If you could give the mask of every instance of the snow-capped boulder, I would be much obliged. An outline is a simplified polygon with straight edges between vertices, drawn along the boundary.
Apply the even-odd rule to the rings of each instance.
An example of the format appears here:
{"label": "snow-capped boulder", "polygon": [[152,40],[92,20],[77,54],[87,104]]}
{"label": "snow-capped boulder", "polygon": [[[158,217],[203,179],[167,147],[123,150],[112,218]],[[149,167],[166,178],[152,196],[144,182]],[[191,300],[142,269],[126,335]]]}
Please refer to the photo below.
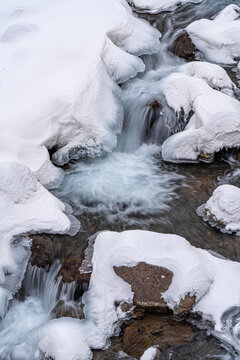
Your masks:
{"label": "snow-capped boulder", "polygon": [[110,151],[116,144],[116,135],[121,131],[123,112],[120,97],[120,90],[116,83],[125,81],[145,69],[139,55],[158,51],[160,33],[146,22],[133,15],[130,8],[125,0],[97,0],[89,1],[67,0],[51,0],[47,2],[38,0],[33,2],[15,0],[8,2],[1,0],[0,49],[0,100],[2,104],[0,112],[0,155],[5,161],[16,161],[29,167],[43,184],[54,183],[60,176],[59,170],[52,165],[47,149],[52,149],[54,162],[61,165],[73,158],[99,155],[106,151]]}
{"label": "snow-capped boulder", "polygon": [[240,235],[240,188],[230,185],[225,184],[218,187],[213,193],[213,194],[207,202],[207,203],[202,206],[198,209],[198,213],[203,216],[204,220],[210,222],[210,224],[219,228],[223,232],[233,233],[234,232]]}
{"label": "snow-capped boulder", "polygon": [[197,49],[201,51],[207,60],[217,63],[228,64],[235,64],[240,57],[240,7],[236,5],[232,4],[223,9],[214,19],[201,19],[193,22],[185,28],[186,30]]}
{"label": "snow-capped boulder", "polygon": [[240,102],[233,97],[234,93],[235,87],[223,69],[216,65],[205,63],[197,63],[193,62],[180,67],[178,72],[171,74],[161,81],[161,92],[164,96],[168,105],[177,113],[184,112],[187,123],[184,130],[171,136],[163,143],[162,150],[163,160],[173,162],[196,162],[200,159],[207,161],[212,160],[214,153],[224,148],[231,148],[240,146]]}
{"label": "snow-capped boulder", "polygon": [[64,204],[57,199],[39,183],[31,171],[26,167],[17,163],[0,161],[0,230],[1,234],[0,245],[0,317],[4,316],[7,310],[8,302],[20,287],[23,278],[30,254],[31,240],[23,236],[24,234],[44,231],[54,233],[66,233],[71,227],[71,222],[68,217],[64,214],[65,208]]}
{"label": "snow-capped boulder", "polygon": [[117,330],[121,321],[125,318],[125,314],[121,309],[121,303],[132,303],[134,294],[129,284],[116,274],[114,267],[124,266],[131,268],[142,262],[154,266],[164,267],[173,273],[172,283],[163,294],[163,298],[172,310],[188,294],[195,294],[196,303],[191,311],[202,314],[203,319],[213,322],[213,330],[217,335],[240,349],[237,325],[234,321],[226,326],[226,317],[232,307],[240,307],[239,287],[240,263],[231,261],[214,256],[207,251],[193,247],[183,238],[176,235],[160,234],[146,231],[134,230],[120,233],[107,231],[98,234],[94,246],[94,251],[92,261],[93,269],[89,289],[83,296],[85,320],[81,320],[65,318],[50,321],[33,330],[29,335],[26,344],[20,345],[22,352],[25,348],[30,354],[29,344],[31,344],[33,353],[38,349],[46,356],[52,357],[56,360],[75,359],[84,360],[91,359],[92,355],[90,349],[95,348],[99,349],[105,347],[109,339]]}

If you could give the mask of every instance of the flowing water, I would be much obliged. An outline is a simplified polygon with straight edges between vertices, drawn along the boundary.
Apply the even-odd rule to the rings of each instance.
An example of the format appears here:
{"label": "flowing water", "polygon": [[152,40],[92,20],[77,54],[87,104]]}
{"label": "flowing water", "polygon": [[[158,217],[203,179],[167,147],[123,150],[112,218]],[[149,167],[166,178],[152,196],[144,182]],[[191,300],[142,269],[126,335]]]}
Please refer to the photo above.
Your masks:
{"label": "flowing water", "polygon": [[[229,183],[240,185],[240,163],[236,154],[222,154],[211,164],[175,165],[165,164],[161,157],[161,144],[171,133],[178,131],[182,121],[181,116],[177,117],[164,103],[162,107],[155,106],[154,101],[159,94],[159,81],[185,61],[173,55],[168,49],[177,32],[184,28],[194,20],[204,17],[210,17],[232,2],[240,5],[240,1],[220,0],[205,0],[198,4],[189,4],[179,7],[173,12],[164,12],[153,16],[140,11],[139,16],[148,20],[162,32],[161,48],[158,54],[151,56],[142,56],[147,68],[145,73],[122,85],[122,98],[125,116],[122,134],[119,136],[117,149],[112,153],[98,159],[86,159],[71,163],[65,173],[65,178],[61,187],[54,192],[58,196],[73,207],[74,213],[81,221],[81,230],[75,237],[53,236],[54,240],[60,244],[61,259],[67,256],[79,246],[84,249],[83,243],[87,243],[88,237],[103,229],[120,231],[128,229],[138,228],[167,233],[174,233],[185,237],[195,246],[215,251],[228,258],[240,261],[240,237],[221,233],[204,222],[196,213],[196,209],[208,199],[218,184]],[[49,271],[29,266],[26,275],[23,286],[23,298],[18,297],[12,301],[8,314],[0,323],[0,360],[11,360],[12,347],[24,341],[29,331],[53,317],[52,310],[60,299],[69,302],[74,301],[74,283],[64,286],[58,276],[60,264],[56,261]],[[233,359],[232,349],[224,350],[217,340],[208,337],[204,331],[200,333],[195,329],[198,340],[193,340],[181,347],[169,346],[161,350],[161,359]],[[234,72],[227,68],[230,75],[234,78]],[[239,313],[231,314],[236,320]]]}

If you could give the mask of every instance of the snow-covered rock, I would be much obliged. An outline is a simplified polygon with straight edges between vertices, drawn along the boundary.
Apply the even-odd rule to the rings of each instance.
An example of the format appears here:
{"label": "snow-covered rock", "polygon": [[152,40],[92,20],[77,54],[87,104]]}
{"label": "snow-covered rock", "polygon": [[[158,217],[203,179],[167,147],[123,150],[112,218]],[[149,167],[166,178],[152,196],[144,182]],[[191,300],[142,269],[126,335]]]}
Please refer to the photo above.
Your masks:
{"label": "snow-covered rock", "polygon": [[[230,185],[225,184],[218,187],[213,193],[213,194],[206,204],[199,208],[198,211],[200,215],[203,215],[204,219],[208,221],[212,224],[220,228],[224,232],[237,232],[240,236],[240,188]],[[203,209],[206,214],[202,214]]]}
{"label": "snow-covered rock", "polygon": [[64,0],[36,1],[32,2],[15,0],[8,2],[1,0],[0,49],[0,99],[2,104],[0,112],[0,150],[1,158],[7,161],[15,161],[27,166],[34,172],[43,185],[52,183],[58,178],[59,173],[50,161],[47,149],[54,148],[53,160],[58,164],[65,164],[69,159],[88,155],[95,156],[111,150],[116,144],[116,136],[121,130],[123,115],[119,88],[116,83],[125,81],[144,70],[144,64],[137,55],[155,52],[158,50],[160,33],[146,22],[135,17],[125,0],[96,0],[90,1]]}
{"label": "snow-covered rock", "polygon": [[[223,322],[223,313],[225,319],[230,308],[240,306],[239,284],[240,266],[239,262],[234,262],[214,256],[207,251],[193,247],[183,238],[176,235],[162,234],[137,230],[119,233],[106,231],[99,234],[95,242],[92,261],[93,269],[89,290],[83,295],[85,320],[80,320],[64,318],[51,321],[32,331],[27,340],[27,350],[29,354],[29,343],[33,348],[33,353],[38,347],[41,352],[58,360],[72,359],[84,360],[91,359],[91,348],[104,348],[108,342],[108,340],[116,331],[120,322],[125,316],[120,307],[116,307],[116,302],[132,302],[133,296],[130,285],[116,274],[113,267],[122,265],[131,267],[142,261],[155,266],[162,266],[173,272],[174,276],[171,284],[163,296],[169,307],[173,308],[187,294],[195,294],[196,302],[192,312],[200,312],[205,320],[212,321],[214,329],[218,336],[222,337],[240,350],[240,347],[236,322]],[[13,360],[18,358],[12,357]]]}
{"label": "snow-covered rock", "polygon": [[141,357],[140,360],[154,360],[156,358],[157,352],[157,348],[151,347],[147,349]]}
{"label": "snow-covered rock", "polygon": [[44,231],[54,233],[66,233],[71,227],[71,222],[68,217],[64,214],[65,208],[64,204],[57,199],[40,184],[30,170],[26,167],[17,163],[0,161],[0,230],[1,234],[0,245],[0,317],[4,316],[7,309],[8,301],[19,288],[24,275],[30,254],[30,249],[31,243],[29,239],[21,235],[22,234]]}
{"label": "snow-covered rock", "polygon": [[206,59],[213,62],[225,64],[235,64],[240,57],[240,8],[236,5],[232,4],[223,9],[213,20],[205,19],[201,19],[191,23],[186,29],[191,39],[197,48],[199,50],[203,53]]}
{"label": "snow-covered rock", "polygon": [[148,11],[150,13],[157,13],[161,11],[172,10],[173,10],[178,6],[187,3],[198,3],[202,1],[203,0],[129,0],[130,3],[134,4],[137,8]]}
{"label": "snow-covered rock", "polygon": [[219,151],[223,148],[230,148],[240,146],[240,102],[233,97],[235,87],[223,69],[216,65],[204,63],[193,63],[195,62],[181,66],[178,72],[171,74],[161,81],[161,92],[164,96],[168,105],[177,113],[184,111],[185,117],[189,121],[184,130],[169,137],[163,144],[162,149],[163,159],[172,162],[196,162],[201,158],[206,161],[211,160],[215,152]]}

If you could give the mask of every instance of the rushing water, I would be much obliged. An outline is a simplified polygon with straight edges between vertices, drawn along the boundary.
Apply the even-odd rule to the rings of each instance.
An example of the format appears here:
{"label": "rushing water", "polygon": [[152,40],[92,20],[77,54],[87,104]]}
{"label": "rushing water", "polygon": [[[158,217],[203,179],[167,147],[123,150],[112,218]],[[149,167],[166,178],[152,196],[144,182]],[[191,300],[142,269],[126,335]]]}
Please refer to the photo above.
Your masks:
{"label": "rushing water", "polygon": [[[232,183],[240,186],[239,160],[233,154],[218,158],[213,164],[181,165],[176,166],[163,163],[161,156],[161,144],[171,133],[175,131],[179,121],[167,106],[155,107],[153,102],[159,94],[159,81],[184,62],[169,51],[169,47],[177,32],[195,20],[204,17],[210,17],[227,5],[233,3],[240,5],[240,1],[220,0],[205,0],[198,4],[189,4],[179,7],[173,12],[164,12],[156,15],[149,15],[142,12],[138,15],[147,19],[163,33],[159,54],[143,57],[147,71],[122,86],[122,96],[125,118],[122,134],[119,136],[117,149],[112,153],[102,158],[82,160],[69,165],[62,185],[54,194],[73,206],[74,213],[81,221],[81,232],[71,241],[70,237],[55,237],[61,244],[60,248],[66,256],[90,236],[103,229],[112,229],[119,231],[131,228],[139,228],[168,233],[175,233],[183,236],[196,246],[213,250],[231,259],[240,261],[240,252],[239,237],[221,233],[202,221],[196,213],[196,209],[207,200],[216,186],[222,183]],[[29,266],[23,286],[24,300],[18,297],[12,301],[7,316],[0,323],[0,360],[10,360],[13,347],[24,341],[29,331],[53,317],[52,311],[59,299],[66,301],[73,301],[75,288],[73,284],[63,286],[60,278],[56,279],[60,264],[56,261],[49,271]],[[202,331],[197,340],[178,348],[170,347],[161,350],[161,359],[234,359],[233,355],[222,349],[214,338],[209,342],[206,334]],[[238,320],[238,313],[231,312],[230,320],[236,324]],[[229,68],[229,75],[234,76]]]}

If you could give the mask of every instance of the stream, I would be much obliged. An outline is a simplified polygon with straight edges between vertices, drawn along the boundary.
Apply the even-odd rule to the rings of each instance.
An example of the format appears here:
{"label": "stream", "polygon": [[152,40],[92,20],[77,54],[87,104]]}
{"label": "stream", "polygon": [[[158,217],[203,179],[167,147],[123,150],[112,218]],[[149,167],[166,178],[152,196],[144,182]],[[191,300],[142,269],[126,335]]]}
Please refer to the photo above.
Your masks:
{"label": "stream", "polygon": [[[208,200],[214,190],[219,184],[228,183],[240,186],[240,161],[235,152],[223,152],[217,155],[214,162],[210,164],[203,163],[182,165],[168,164],[164,163],[161,157],[161,145],[166,138],[177,129],[178,124],[167,107],[160,108],[152,105],[158,93],[157,82],[186,61],[172,54],[168,49],[176,33],[192,22],[203,17],[209,18],[221,10],[227,5],[233,3],[240,5],[240,1],[220,0],[205,0],[198,4],[188,4],[180,6],[174,11],[151,15],[143,12],[138,12],[139,16],[148,20],[162,32],[161,46],[158,54],[142,57],[146,65],[146,72],[121,85],[125,118],[122,132],[118,139],[118,145],[114,152],[107,154],[102,158],[86,159],[71,162],[65,170],[65,177],[60,188],[53,190],[54,195],[72,206],[74,215],[79,219],[81,226],[79,233],[72,237],[65,235],[50,235],[49,237],[56,245],[58,257],[49,269],[40,269],[29,264],[22,289],[23,297],[20,293],[12,301],[6,317],[0,321],[0,360],[11,360],[18,350],[18,360],[25,359],[21,355],[21,348],[15,346],[23,342],[29,331],[55,316],[52,311],[60,299],[70,303],[76,300],[74,284],[62,284],[58,274],[62,262],[79,248],[83,252],[87,245],[88,238],[101,230],[123,231],[129,229],[142,229],[164,233],[173,233],[185,237],[192,245],[216,252],[225,257],[240,262],[240,237],[223,233],[207,224],[196,214],[196,209]],[[165,315],[160,319],[165,323],[167,338],[161,348],[161,359],[217,359],[232,360],[238,356],[232,349],[196,326],[197,319],[188,319],[189,322],[183,321],[183,330],[179,330],[177,326],[171,326],[172,322],[180,324],[179,319],[173,319],[171,315]],[[113,339],[110,349],[93,353],[95,359],[114,359],[118,351],[125,350],[120,336],[120,340]],[[190,331],[192,335],[185,341],[175,339],[181,338],[181,331]],[[234,71],[227,67],[227,71],[233,80],[237,82]],[[152,325],[159,315],[151,315],[149,321]],[[133,351],[131,356],[137,355]]]}

